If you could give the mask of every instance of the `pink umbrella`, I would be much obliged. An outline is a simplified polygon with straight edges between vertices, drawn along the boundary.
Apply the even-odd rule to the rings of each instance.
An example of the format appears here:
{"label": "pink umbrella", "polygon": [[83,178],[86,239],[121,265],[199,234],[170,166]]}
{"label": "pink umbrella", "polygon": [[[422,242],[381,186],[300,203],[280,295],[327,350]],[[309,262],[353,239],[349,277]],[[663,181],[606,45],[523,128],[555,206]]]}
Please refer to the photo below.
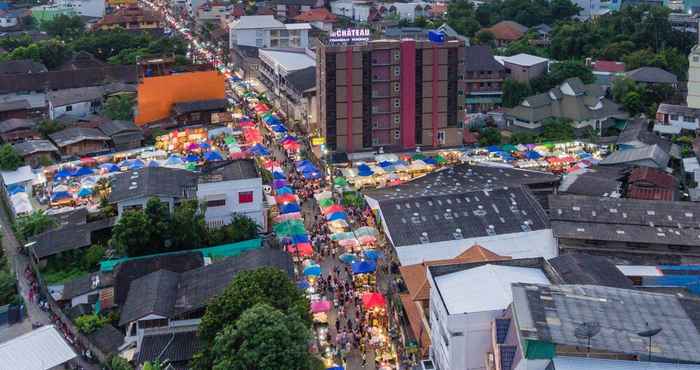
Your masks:
{"label": "pink umbrella", "polygon": [[346,247],[351,246],[355,246],[359,244],[357,239],[344,239],[346,240],[342,240],[338,241],[339,245]]}
{"label": "pink umbrella", "polygon": [[189,143],[187,146],[187,150],[191,151],[195,150],[198,150],[200,148],[198,144],[196,143]]}
{"label": "pink umbrella", "polygon": [[310,305],[312,313],[328,312],[331,308],[331,302],[326,300],[321,300],[317,301],[311,302],[311,305]]}
{"label": "pink umbrella", "polygon": [[274,220],[277,223],[283,222],[288,220],[297,219],[301,219],[302,217],[301,213],[299,212],[295,212],[293,213],[283,214],[275,217]]}
{"label": "pink umbrella", "polygon": [[364,245],[367,244],[371,244],[375,242],[376,242],[376,237],[369,235],[364,235],[358,237],[359,242]]}

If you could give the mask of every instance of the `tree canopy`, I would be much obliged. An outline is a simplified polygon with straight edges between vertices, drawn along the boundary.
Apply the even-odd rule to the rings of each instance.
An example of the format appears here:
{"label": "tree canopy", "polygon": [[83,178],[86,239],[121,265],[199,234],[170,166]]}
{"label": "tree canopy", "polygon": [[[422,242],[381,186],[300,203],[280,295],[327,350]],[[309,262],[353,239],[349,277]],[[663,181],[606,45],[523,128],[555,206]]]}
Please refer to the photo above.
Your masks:
{"label": "tree canopy", "polygon": [[75,15],[73,16],[61,14],[50,20],[43,21],[41,24],[41,29],[47,32],[50,36],[57,37],[64,40],[67,40],[75,38],[85,33],[85,25],[80,16]]}
{"label": "tree canopy", "polygon": [[42,210],[37,210],[28,215],[18,217],[15,222],[15,227],[20,236],[26,240],[33,236],[37,235],[57,226],[57,221]]}
{"label": "tree canopy", "polygon": [[308,343],[311,337],[308,323],[293,313],[286,313],[267,304],[258,303],[243,312],[236,322],[227,326],[215,336],[212,350],[214,359],[213,364],[213,370],[239,370],[256,369],[265,370],[288,369],[306,370],[311,368],[311,355],[308,350]]}
{"label": "tree canopy", "polygon": [[103,111],[104,115],[113,120],[129,120],[133,119],[134,111],[133,109],[134,105],[134,97],[130,95],[115,95],[117,96],[112,96],[107,99],[103,107]]}
{"label": "tree canopy", "polygon": [[[211,369],[222,354],[212,347],[226,348],[224,338],[216,342],[217,335],[231,323],[236,323],[246,310],[258,304],[264,304],[280,311],[285,315],[296,316],[305,327],[310,326],[309,302],[300,290],[294,285],[283,271],[273,268],[261,268],[261,269],[239,273],[221,295],[212,300],[207,306],[205,314],[199,327],[199,336],[203,343],[203,351],[195,356],[195,369]],[[283,365],[276,368],[288,368]],[[223,334],[226,338],[229,334]]]}
{"label": "tree canopy", "polygon": [[19,167],[23,165],[24,161],[11,144],[7,143],[0,146],[0,168],[4,171],[14,171]]}
{"label": "tree canopy", "polygon": [[575,132],[571,120],[559,118],[548,118],[543,121],[542,128],[543,126],[543,132],[539,138],[543,141],[572,141],[575,137]]}

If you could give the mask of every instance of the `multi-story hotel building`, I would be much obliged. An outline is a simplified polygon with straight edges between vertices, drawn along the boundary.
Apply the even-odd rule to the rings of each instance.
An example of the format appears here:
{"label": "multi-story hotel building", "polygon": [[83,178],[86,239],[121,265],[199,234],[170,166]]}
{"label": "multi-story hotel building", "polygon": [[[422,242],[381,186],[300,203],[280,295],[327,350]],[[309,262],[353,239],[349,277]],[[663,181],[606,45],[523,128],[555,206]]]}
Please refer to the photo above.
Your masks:
{"label": "multi-story hotel building", "polygon": [[464,99],[463,79],[465,46],[463,40],[450,40],[440,43],[434,43],[427,40],[402,39],[398,40],[375,40],[353,45],[341,45],[325,44],[320,46],[317,52],[317,84],[319,100],[317,115],[329,148],[334,151],[350,153],[380,147],[390,150],[408,150],[417,146],[442,147],[461,145],[463,137]]}

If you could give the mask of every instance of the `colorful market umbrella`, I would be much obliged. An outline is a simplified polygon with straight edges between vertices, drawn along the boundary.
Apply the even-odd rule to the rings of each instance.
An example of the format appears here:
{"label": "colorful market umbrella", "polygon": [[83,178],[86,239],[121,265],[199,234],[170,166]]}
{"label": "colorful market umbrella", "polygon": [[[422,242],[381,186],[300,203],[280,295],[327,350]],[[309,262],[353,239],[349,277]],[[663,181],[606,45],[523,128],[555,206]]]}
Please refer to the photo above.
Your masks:
{"label": "colorful market umbrella", "polygon": [[339,260],[343,262],[343,263],[350,264],[354,261],[356,260],[357,256],[353,254],[349,253],[344,253],[339,256]]}
{"label": "colorful market umbrella", "polygon": [[427,164],[434,165],[438,164],[437,163],[437,162],[434,158],[430,157],[428,157],[422,160]]}
{"label": "colorful market umbrella", "polygon": [[322,212],[325,216],[326,215],[337,212],[342,212],[345,210],[344,209],[341,205],[337,204],[334,204],[330,206],[323,209]]}
{"label": "colorful market umbrella", "polygon": [[283,214],[296,212],[300,212],[300,208],[298,204],[296,203],[288,203],[280,206],[280,213]]}
{"label": "colorful market umbrella", "polygon": [[356,238],[353,232],[340,232],[332,234],[331,235],[331,240],[336,241],[351,239],[352,239]]}
{"label": "colorful market umbrella", "polygon": [[281,141],[280,139],[280,144],[293,143],[297,143],[300,141],[295,137],[290,135],[286,135]]}
{"label": "colorful market umbrella", "polygon": [[224,139],[224,143],[227,145],[232,145],[237,144],[235,137],[231,136],[226,136]]}
{"label": "colorful market umbrella", "polygon": [[95,171],[88,167],[79,167],[73,172],[71,174],[72,177],[77,177],[81,176],[90,175],[94,173],[94,172]]}
{"label": "colorful market umbrella", "polygon": [[367,226],[363,226],[355,230],[354,233],[357,236],[367,236],[365,235],[374,236],[378,236],[378,232],[375,228]]}
{"label": "colorful market umbrella", "polygon": [[303,172],[302,175],[305,179],[310,180],[315,180],[321,178],[322,176],[320,172]]}
{"label": "colorful market umbrella", "polygon": [[195,154],[190,154],[185,157],[186,162],[188,162],[193,163],[198,161],[199,159],[199,157]]}
{"label": "colorful market umbrella", "polygon": [[365,309],[382,308],[386,306],[386,301],[382,294],[375,292],[371,292],[363,294],[362,299],[363,305]]}
{"label": "colorful market umbrella", "polygon": [[201,142],[200,144],[199,142],[199,147],[202,149],[209,149],[211,147],[210,144],[209,144],[205,142]]}
{"label": "colorful market umbrella", "polygon": [[328,221],[343,220],[347,219],[347,214],[344,212],[336,212],[326,215],[326,220]]}
{"label": "colorful market umbrella", "polygon": [[377,261],[375,260],[382,258],[383,258],[384,255],[382,251],[372,249],[368,249],[363,251],[364,256],[368,259]]}
{"label": "colorful market umbrella", "polygon": [[361,244],[366,245],[375,243],[377,239],[376,238],[376,237],[370,235],[367,235],[363,236],[357,237],[357,239],[360,243]]}
{"label": "colorful market umbrella", "polygon": [[[353,238],[351,239],[346,239],[340,240],[339,239],[338,244],[344,247],[354,247],[358,245],[359,243],[357,239]],[[343,219],[342,222],[345,222]]]}
{"label": "colorful market umbrella", "polygon": [[321,267],[317,264],[313,264],[304,268],[303,273],[306,276],[319,276],[321,273]]}
{"label": "colorful market umbrella", "polygon": [[306,280],[302,280],[298,282],[297,283],[297,287],[301,289],[308,289],[310,286],[309,282]]}
{"label": "colorful market umbrella", "polygon": [[272,174],[273,179],[276,180],[285,180],[286,178],[286,177],[283,172],[273,171]]}
{"label": "colorful market umbrella", "polygon": [[425,158],[425,156],[421,153],[417,153],[412,156],[413,161],[414,160],[421,160]]}
{"label": "colorful market umbrella", "polygon": [[281,125],[275,125],[271,127],[272,131],[278,133],[283,133],[288,131],[286,127],[285,126],[280,124]]}
{"label": "colorful market umbrella", "polygon": [[287,252],[294,256],[307,257],[312,256],[313,254],[313,249],[310,243],[302,243],[298,244],[294,244],[287,247]]}
{"label": "colorful market umbrella", "polygon": [[55,172],[53,179],[56,181],[64,179],[71,177],[71,175],[72,171],[68,168],[63,168],[56,173]]}
{"label": "colorful market umbrella", "polygon": [[315,301],[311,302],[310,306],[311,310],[312,313],[316,313],[327,312],[331,310],[332,305],[330,301],[326,300],[317,300],[319,301]]}
{"label": "colorful market umbrella", "polygon": [[447,161],[443,156],[439,155],[438,154],[435,158],[436,162],[441,165],[447,163]]}
{"label": "colorful market umbrella", "polygon": [[180,156],[172,154],[165,162],[165,165],[171,166],[180,165],[184,164],[184,162]]}
{"label": "colorful market umbrella", "polygon": [[129,170],[133,170],[140,169],[144,167],[145,167],[145,163],[141,160],[140,159],[136,159],[132,161],[131,162],[127,167]]}
{"label": "colorful market umbrella", "polygon": [[370,260],[362,260],[360,261],[354,261],[352,264],[352,270],[353,274],[361,274],[374,272],[376,269],[376,264],[374,261]]}
{"label": "colorful market umbrella", "polygon": [[300,149],[301,148],[301,144],[297,142],[288,142],[290,143],[286,143],[282,144],[282,145],[285,150],[292,151],[296,151]]}
{"label": "colorful market umbrella", "polygon": [[276,216],[273,220],[277,223],[289,220],[297,219],[301,219],[302,217],[301,213],[300,212],[296,212],[294,213],[290,213]]}
{"label": "colorful market umbrella", "polygon": [[147,165],[147,167],[151,168],[160,167],[160,166],[159,162],[154,160],[150,160]]}
{"label": "colorful market umbrella", "polygon": [[291,240],[293,244],[308,243],[310,243],[310,239],[308,234],[304,233],[300,234],[298,234],[292,235]]}
{"label": "colorful market umbrella", "polygon": [[80,158],[80,164],[84,166],[92,166],[96,165],[97,162],[96,162],[95,158],[91,157],[84,157]]}
{"label": "colorful market umbrella", "polygon": [[296,201],[298,200],[296,196],[292,194],[281,194],[283,195],[278,195],[275,197],[276,203],[280,204],[297,202]]}
{"label": "colorful market umbrella", "polygon": [[334,180],[334,184],[337,186],[344,186],[348,185],[348,182],[346,178],[342,177],[336,177]]}
{"label": "colorful market umbrella", "polygon": [[291,188],[287,186],[283,186],[275,190],[276,194],[280,195],[285,194],[292,194],[295,192]]}
{"label": "colorful market umbrella", "polygon": [[58,201],[64,199],[70,198],[70,193],[66,191],[60,191],[58,192],[54,192],[51,196],[50,200],[53,202]]}
{"label": "colorful market umbrella", "polygon": [[91,188],[83,187],[78,192],[78,196],[84,198],[91,196],[93,194],[93,190]]}
{"label": "colorful market umbrella", "polygon": [[319,206],[322,207],[326,207],[330,206],[335,203],[333,199],[329,198],[324,198],[326,199],[321,199],[319,202]]}
{"label": "colorful market umbrella", "polygon": [[223,160],[223,158],[219,152],[215,151],[209,151],[204,153],[204,159],[208,161],[219,161]]}
{"label": "colorful market umbrella", "polygon": [[99,166],[100,169],[107,172],[116,172],[120,170],[119,166],[113,163],[104,163]]}
{"label": "colorful market umbrella", "polygon": [[264,146],[258,143],[249,148],[248,151],[251,154],[258,156],[265,156],[270,155],[270,151]]}
{"label": "colorful market umbrella", "polygon": [[274,180],[273,183],[273,187],[277,189],[280,188],[289,186],[289,183],[286,181],[288,180]]}

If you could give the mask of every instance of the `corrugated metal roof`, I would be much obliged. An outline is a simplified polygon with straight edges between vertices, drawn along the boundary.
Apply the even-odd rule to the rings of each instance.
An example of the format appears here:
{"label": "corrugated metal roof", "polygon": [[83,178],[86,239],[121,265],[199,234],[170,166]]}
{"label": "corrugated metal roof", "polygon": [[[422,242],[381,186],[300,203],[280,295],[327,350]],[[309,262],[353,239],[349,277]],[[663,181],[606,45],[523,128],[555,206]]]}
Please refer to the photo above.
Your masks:
{"label": "corrugated metal roof", "polygon": [[4,343],[0,344],[0,370],[47,370],[63,364],[76,357],[75,352],[66,342],[53,325],[47,325]]}

